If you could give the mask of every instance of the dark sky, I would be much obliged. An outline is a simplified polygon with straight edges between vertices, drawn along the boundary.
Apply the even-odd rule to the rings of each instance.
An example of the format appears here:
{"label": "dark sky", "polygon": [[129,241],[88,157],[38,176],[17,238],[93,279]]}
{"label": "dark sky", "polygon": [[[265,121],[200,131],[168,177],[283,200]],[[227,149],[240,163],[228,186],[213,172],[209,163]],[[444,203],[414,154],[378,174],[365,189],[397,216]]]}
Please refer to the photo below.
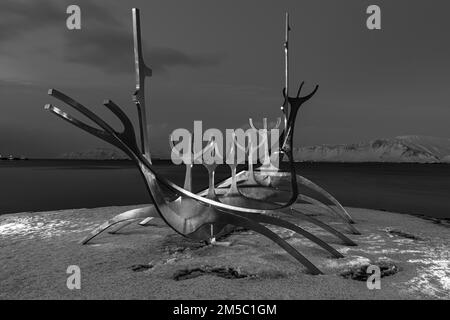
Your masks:
{"label": "dark sky", "polygon": [[[448,19],[450,4],[448,0],[419,1],[311,0],[279,1],[270,0],[114,1],[36,1],[0,0],[0,154],[22,154],[32,157],[55,157],[65,152],[90,149],[104,144],[43,110],[43,104],[52,102],[66,110],[73,112],[46,94],[49,88],[57,88],[104,115],[101,101],[109,97],[134,115],[136,110],[130,98],[134,88],[131,7],[139,7],[147,62],[154,70],[154,75],[148,83],[149,115],[153,153],[157,155],[168,151],[168,134],[175,128],[192,128],[193,120],[203,120],[205,128],[237,128],[247,123],[249,117],[274,120],[280,116],[279,107],[282,102],[284,11],[291,13],[291,85],[296,87],[302,80],[306,81],[305,91],[311,90],[316,83],[320,84],[319,93],[302,108],[297,122],[295,142],[297,146],[320,144],[348,143],[408,134],[450,137],[450,48]],[[366,27],[366,7],[375,3],[382,8],[382,31],[369,31]],[[66,7],[71,4],[79,4],[82,12],[82,30],[70,31],[66,28]]]}

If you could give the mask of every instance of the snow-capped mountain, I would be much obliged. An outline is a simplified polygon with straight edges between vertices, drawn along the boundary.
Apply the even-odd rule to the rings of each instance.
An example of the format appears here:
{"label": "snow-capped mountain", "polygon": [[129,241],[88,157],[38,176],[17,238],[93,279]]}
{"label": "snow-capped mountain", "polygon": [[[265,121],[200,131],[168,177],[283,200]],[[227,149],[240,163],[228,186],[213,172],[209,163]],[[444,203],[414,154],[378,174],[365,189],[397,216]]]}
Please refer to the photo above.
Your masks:
{"label": "snow-capped mountain", "polygon": [[406,162],[429,163],[450,163],[450,139],[424,136],[411,135],[407,136],[401,136],[390,139],[379,139],[367,142],[353,144],[333,145],[325,145],[294,148],[294,157],[296,161],[337,162]]}

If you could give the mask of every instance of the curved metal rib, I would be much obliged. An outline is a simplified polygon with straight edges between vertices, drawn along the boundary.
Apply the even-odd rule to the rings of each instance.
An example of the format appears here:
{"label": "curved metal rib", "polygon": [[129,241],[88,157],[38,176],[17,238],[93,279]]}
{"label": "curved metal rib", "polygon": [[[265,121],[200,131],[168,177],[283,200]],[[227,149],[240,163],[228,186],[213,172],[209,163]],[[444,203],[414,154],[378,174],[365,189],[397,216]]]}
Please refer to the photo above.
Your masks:
{"label": "curved metal rib", "polygon": [[277,244],[307,268],[310,273],[314,275],[318,275],[323,274],[320,270],[305,257],[301,254],[294,248],[276,234],[269,229],[255,222],[250,219],[243,217],[238,217],[228,213],[223,213],[223,219],[226,219],[228,223],[237,226],[243,227],[254,231],[268,238],[273,241]]}
{"label": "curved metal rib", "polygon": [[333,208],[328,205],[325,204],[320,201],[313,198],[305,195],[303,194],[299,194],[297,203],[301,201],[305,202],[310,204],[321,208],[329,212],[334,216],[338,216],[340,218]]}
{"label": "curved metal rib", "polygon": [[[358,245],[342,233],[335,229],[329,225],[319,220],[309,216],[298,210],[291,207],[291,211],[305,220],[325,230],[334,235],[341,240],[342,240],[345,245],[350,246],[356,246]],[[283,213],[286,210],[282,210]]]}
{"label": "curved metal rib", "polygon": [[[351,240],[343,234],[330,226],[312,217],[308,216],[302,212],[291,207],[290,209],[284,209],[274,212],[280,212],[289,215],[293,212],[297,215],[301,217],[305,220],[315,225],[336,236],[343,241],[344,244],[351,246],[357,245]],[[255,200],[242,196],[238,197],[227,197],[219,198],[220,201],[237,206],[245,206],[249,204],[253,207],[259,206],[262,210],[263,209],[271,206],[267,201],[261,200]],[[255,220],[257,215],[250,215],[250,217],[254,217]],[[327,208],[324,204],[323,207]],[[239,215],[245,215],[244,213]]]}
{"label": "curved metal rib", "polygon": [[[285,201],[290,195],[285,195],[286,192],[281,189],[274,188],[278,185],[276,181],[272,181],[272,187],[270,187],[260,183],[262,179],[254,179],[256,182],[256,186],[248,183],[249,179],[249,175],[252,175],[252,171],[240,171],[236,176],[238,187],[239,195],[248,201],[256,200],[265,202],[257,202],[261,204],[267,203],[267,201],[280,202]],[[361,234],[347,219],[345,214],[339,211],[339,208],[343,208],[342,205],[335,207],[326,204],[314,198],[299,193],[296,201],[301,200],[324,209],[344,222],[349,232],[356,235]],[[310,189],[319,193],[325,197],[328,193],[328,201],[335,203],[339,203],[334,197],[319,186],[313,182],[297,174],[298,184],[309,188]],[[221,202],[228,203],[234,203],[244,207],[247,204],[238,199],[228,198],[219,198]],[[232,182],[232,178],[228,178],[215,187],[221,189],[229,188]],[[268,210],[273,208],[269,205],[259,207]],[[205,196],[205,190],[198,195]],[[271,173],[272,177],[276,177],[276,173]],[[326,194],[321,194],[322,189]],[[263,175],[260,171],[257,175]],[[281,175],[278,179],[284,179]],[[253,203],[250,207],[254,207]],[[347,213],[349,217],[351,216]]]}
{"label": "curved metal rib", "polygon": [[302,176],[297,174],[298,183],[299,183],[317,192],[325,197],[336,206],[339,210],[332,210],[335,212],[345,221],[349,223],[354,223],[354,221],[350,215],[340,203],[328,192],[310,180]]}
{"label": "curved metal rib", "polygon": [[[151,216],[151,213],[148,206],[143,208],[140,208],[127,211],[116,216],[101,225],[92,231],[91,231],[89,235],[84,238],[79,242],[82,244],[86,244],[101,233],[120,223],[125,223],[129,224],[136,220]],[[124,224],[119,227],[124,228]]]}
{"label": "curved metal rib", "polygon": [[[312,198],[305,195],[299,194],[298,200],[299,199],[300,200],[319,207],[324,209],[328,212],[330,212],[333,216],[337,216],[340,220],[344,220],[343,222],[347,228],[348,232],[349,232],[356,235],[360,235],[360,232],[352,225],[347,221],[341,218],[341,217],[332,206],[324,204],[318,200]],[[295,210],[294,208],[291,209]]]}
{"label": "curved metal rib", "polygon": [[[272,178],[269,185],[261,184],[262,180],[266,175],[262,172],[258,172],[258,178],[254,178],[258,185],[259,186],[247,185],[246,183],[249,172],[241,172],[240,175],[247,174],[238,185],[240,194],[248,199],[259,200],[274,202],[282,202],[290,197],[290,191],[284,191],[281,186],[284,179],[289,179],[289,177],[282,174],[278,177],[276,173],[269,173]],[[351,234],[359,235],[360,233],[351,223],[351,217],[338,201],[330,194],[313,182],[297,174],[297,181],[299,186],[302,185],[324,196],[331,202],[335,204],[337,208],[326,204],[314,198],[298,193],[296,201],[301,200],[325,209],[333,215],[337,217],[345,223],[348,230]],[[229,181],[226,181],[221,187],[223,188],[229,186]],[[271,208],[268,204],[264,209],[269,209]]]}
{"label": "curved metal rib", "polygon": [[342,254],[322,240],[307,231],[296,225],[278,218],[273,217],[265,215],[255,215],[245,214],[239,213],[240,216],[247,218],[260,223],[273,225],[276,226],[291,230],[301,235],[324,249],[330,253],[337,258],[342,258],[343,256]]}
{"label": "curved metal rib", "polygon": [[[227,198],[223,197],[218,199],[222,202],[239,206],[246,206],[248,202],[253,201],[254,203],[250,207],[254,207],[258,204],[260,209],[270,209],[271,205],[264,205],[269,201],[282,201],[284,199],[283,192],[270,187],[262,186],[256,187],[252,185],[247,185],[248,176],[252,172],[242,171],[236,175],[238,182],[240,197]],[[316,199],[299,193],[298,200],[306,202],[324,209],[329,212],[334,216],[337,216],[345,225],[351,234],[359,235],[361,233],[352,225],[351,225],[337,213],[335,208],[329,205],[327,205]],[[229,178],[217,185],[217,188],[221,188],[223,189],[229,187],[232,178]],[[349,239],[342,235],[341,239],[348,245],[354,245],[354,243]],[[289,213],[288,209],[281,209],[280,212]],[[205,192],[204,191],[199,194],[204,196]],[[324,223],[316,219],[315,218],[318,223]],[[340,232],[334,229],[336,232]],[[279,198],[281,195],[281,200]]]}
{"label": "curved metal rib", "polygon": [[[186,156],[182,158],[182,162],[183,162],[185,166],[185,170],[184,189],[189,190],[187,191],[192,191],[192,169],[193,165],[192,156],[193,155],[189,156],[183,155]],[[155,216],[156,210],[151,206],[145,208],[147,209],[149,215],[144,217],[146,218],[139,223],[139,224],[143,226],[147,225],[155,217],[150,215],[152,212]],[[135,221],[127,221],[108,232],[111,234],[115,234],[125,227],[134,222]],[[175,148],[173,142],[172,137],[169,139],[169,143],[173,151]],[[190,140],[190,146],[192,143]],[[103,230],[99,231],[102,232]]]}
{"label": "curved metal rib", "polygon": [[[214,192],[214,172],[217,165],[213,163],[214,164],[208,164],[204,163],[204,165],[207,169],[209,174],[209,185],[208,193],[207,197],[211,199],[217,199]],[[193,154],[192,153],[190,159],[183,159],[184,164],[185,162],[186,169],[184,187],[187,191],[192,191],[191,174],[191,169],[195,160],[192,159]],[[147,217],[138,224],[144,226],[148,225],[155,217],[159,217],[156,210],[153,206],[147,206],[146,209],[148,213]],[[135,221],[127,221],[112,230],[108,232],[111,234],[114,234],[128,225]],[[174,150],[174,147],[172,139],[169,139],[169,143]],[[212,142],[209,144],[213,146]],[[205,149],[209,151],[209,148]],[[99,231],[102,232],[103,230]]]}

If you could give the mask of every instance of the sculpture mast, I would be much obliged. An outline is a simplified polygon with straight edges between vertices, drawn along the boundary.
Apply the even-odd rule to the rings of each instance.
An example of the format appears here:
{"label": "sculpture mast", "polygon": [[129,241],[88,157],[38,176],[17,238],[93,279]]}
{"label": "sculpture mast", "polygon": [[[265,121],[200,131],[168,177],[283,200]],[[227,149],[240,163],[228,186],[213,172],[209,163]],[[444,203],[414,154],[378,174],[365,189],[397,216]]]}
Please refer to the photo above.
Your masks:
{"label": "sculpture mast", "polygon": [[[289,94],[289,31],[291,30],[289,24],[289,14],[290,13],[286,12],[285,23],[285,40],[284,45],[285,57],[285,71],[284,69],[285,77],[285,85],[286,95],[288,98]],[[284,124],[285,130],[287,127],[287,121],[289,104],[288,104],[286,100],[284,104],[281,108],[284,114]]]}
{"label": "sculpture mast", "polygon": [[289,13],[286,13],[285,32],[285,46],[284,44],[285,50],[285,81],[286,95],[289,96],[289,33],[290,29],[289,22]]}
{"label": "sculpture mast", "polygon": [[148,127],[146,115],[145,94],[145,77],[152,77],[152,71],[145,63],[142,52],[141,34],[140,25],[140,18],[139,9],[135,8],[132,9],[133,23],[134,58],[135,62],[136,90],[132,97],[133,101],[136,105],[138,110],[140,133],[141,151],[151,164],[151,156],[149,148]]}

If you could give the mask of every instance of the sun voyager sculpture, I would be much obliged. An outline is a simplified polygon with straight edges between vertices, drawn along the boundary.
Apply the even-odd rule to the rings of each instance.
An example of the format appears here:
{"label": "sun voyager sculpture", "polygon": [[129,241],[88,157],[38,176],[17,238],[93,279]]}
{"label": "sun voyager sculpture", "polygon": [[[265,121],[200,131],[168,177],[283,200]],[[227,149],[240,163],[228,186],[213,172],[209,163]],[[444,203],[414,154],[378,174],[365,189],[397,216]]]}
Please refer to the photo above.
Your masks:
{"label": "sun voyager sculpture", "polygon": [[[263,235],[277,244],[305,267],[309,273],[316,275],[323,273],[296,249],[265,225],[277,226],[288,229],[308,239],[337,258],[344,257],[341,253],[315,235],[296,225],[278,217],[284,215],[294,215],[322,229],[336,237],[345,245],[352,246],[356,245],[348,236],[316,217],[303,212],[293,205],[299,202],[319,207],[340,221],[346,228],[346,233],[359,234],[351,217],[345,209],[333,196],[313,182],[296,173],[293,157],[293,140],[296,117],[301,106],[317,92],[318,86],[309,94],[301,96],[302,82],[295,97],[289,96],[289,17],[286,13],[286,24],[284,48],[285,54],[285,85],[283,91],[284,102],[281,108],[284,128],[279,135],[275,150],[270,151],[284,161],[284,165],[276,166],[269,162],[254,168],[251,148],[247,148],[248,164],[247,169],[237,173],[237,164],[232,162],[228,164],[231,170],[231,177],[217,184],[213,181],[217,164],[212,161],[201,163],[207,169],[209,176],[209,188],[199,193],[193,193],[191,171],[196,155],[189,153],[181,159],[186,167],[185,182],[183,188],[159,174],[152,164],[148,135],[145,98],[145,79],[152,76],[152,71],[145,63],[142,51],[139,9],[133,8],[132,12],[136,85],[133,101],[137,107],[139,119],[139,140],[131,120],[121,107],[109,100],[104,101],[104,106],[118,118],[123,126],[123,131],[117,131],[108,123],[79,102],[59,91],[50,88],[49,94],[84,115],[100,128],[95,128],[79,120],[50,103],[44,107],[60,118],[122,150],[136,165],[145,183],[148,194],[152,204],[142,208],[132,210],[119,214],[92,231],[81,243],[85,244],[106,230],[114,234],[127,225],[140,219],[140,225],[146,226],[153,218],[160,218],[177,233],[192,239],[214,243],[217,237],[230,232],[237,227],[242,227]],[[309,189],[320,195],[325,202],[299,192],[300,187]],[[204,151],[213,155],[216,149],[215,141],[211,139]],[[234,157],[237,149],[237,141],[233,140],[229,156]],[[263,132],[269,132],[265,124]]]}

